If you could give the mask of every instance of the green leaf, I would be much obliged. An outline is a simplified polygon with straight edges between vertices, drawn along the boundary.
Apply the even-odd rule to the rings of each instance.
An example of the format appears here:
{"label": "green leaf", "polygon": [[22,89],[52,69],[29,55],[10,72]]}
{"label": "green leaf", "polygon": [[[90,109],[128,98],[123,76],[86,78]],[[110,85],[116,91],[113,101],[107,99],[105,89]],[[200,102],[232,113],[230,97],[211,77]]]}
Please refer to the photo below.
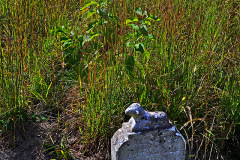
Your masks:
{"label": "green leaf", "polygon": [[5,121],[3,120],[1,120],[0,123],[2,125],[4,125]]}
{"label": "green leaf", "polygon": [[104,21],[103,24],[107,24],[108,22],[109,21]]}
{"label": "green leaf", "polygon": [[145,36],[148,36],[147,26],[146,25],[142,25],[140,28],[141,33]]}
{"label": "green leaf", "polygon": [[145,19],[144,23],[150,26],[151,24],[151,22],[150,21],[146,21]]}
{"label": "green leaf", "polygon": [[52,84],[52,82],[51,82],[47,89],[47,92],[45,96],[47,97],[48,95],[48,93]]}
{"label": "green leaf", "polygon": [[91,17],[92,15],[96,13],[96,10],[90,10],[87,14],[87,18]]}
{"label": "green leaf", "polygon": [[127,35],[123,38],[126,40],[130,39],[130,38],[134,37],[134,33],[127,33]]}
{"label": "green leaf", "polygon": [[133,71],[134,67],[135,61],[133,56],[129,56],[127,59],[125,64],[128,71],[129,70],[131,73]]}
{"label": "green leaf", "polygon": [[56,33],[67,33],[64,31],[64,27],[59,28],[61,27],[55,27],[49,31],[51,32],[50,33],[55,36],[56,35],[58,34]]}
{"label": "green leaf", "polygon": [[132,47],[133,46],[133,42],[132,44],[129,40],[127,43],[126,41],[126,46],[128,47]]}
{"label": "green leaf", "polygon": [[32,117],[36,117],[40,118],[40,115],[39,114],[35,114],[33,113]]}
{"label": "green leaf", "polygon": [[60,33],[67,33],[64,31],[64,27],[60,28],[61,27],[56,27],[56,33],[62,32]]}
{"label": "green leaf", "polygon": [[92,2],[87,3],[80,9],[81,11],[85,9],[91,5],[95,5],[98,6],[100,5],[96,2],[94,1],[90,1]]}
{"label": "green leaf", "polygon": [[148,34],[148,36],[147,37],[152,40],[155,40],[155,38],[152,34]]}
{"label": "green leaf", "polygon": [[41,117],[41,120],[44,120],[42,121],[46,120],[46,117]]}
{"label": "green leaf", "polygon": [[138,52],[144,53],[145,49],[143,44],[141,43],[139,43],[134,46],[134,47],[136,51],[140,51]]}
{"label": "green leaf", "polygon": [[128,19],[126,20],[126,24],[133,22],[132,20]]}
{"label": "green leaf", "polygon": [[74,42],[70,40],[66,41],[65,41],[62,46],[64,50],[69,48],[74,45]]}
{"label": "green leaf", "polygon": [[141,16],[143,15],[142,10],[141,8],[136,8],[136,13]]}
{"label": "green leaf", "polygon": [[150,15],[147,19],[156,21],[157,19],[158,21],[158,16],[156,16]]}
{"label": "green leaf", "polygon": [[90,34],[85,37],[85,41],[88,41],[86,42],[90,41],[95,37],[99,36],[101,34],[95,33],[97,34]]}
{"label": "green leaf", "polygon": [[137,17],[130,17],[130,18],[126,20],[126,24],[133,22],[135,22],[139,21]]}
{"label": "green leaf", "polygon": [[90,23],[89,24],[87,30],[87,32],[91,30],[96,24],[98,21],[96,21],[98,20],[94,21]]}
{"label": "green leaf", "polygon": [[139,26],[135,24],[129,24],[133,29],[138,30],[139,30]]}

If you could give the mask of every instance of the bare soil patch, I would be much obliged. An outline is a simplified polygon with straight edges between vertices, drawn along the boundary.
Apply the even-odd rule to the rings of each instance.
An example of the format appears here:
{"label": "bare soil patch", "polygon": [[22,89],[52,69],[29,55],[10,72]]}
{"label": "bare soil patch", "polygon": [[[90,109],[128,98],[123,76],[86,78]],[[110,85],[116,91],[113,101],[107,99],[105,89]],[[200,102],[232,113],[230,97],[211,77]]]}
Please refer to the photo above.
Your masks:
{"label": "bare soil patch", "polygon": [[[81,144],[81,135],[78,129],[79,127],[79,118],[71,115],[66,116],[63,112],[60,116],[60,123],[57,116],[45,116],[49,119],[41,123],[28,122],[24,124],[19,124],[15,128],[15,137],[13,132],[7,134],[5,133],[0,134],[0,160],[39,160],[62,159],[80,159],[91,160],[95,159],[102,160],[110,159],[109,151],[104,151],[100,143],[96,144],[96,141],[89,146],[85,146]],[[62,151],[61,145],[64,144],[64,152],[68,151],[71,155],[67,158],[57,156],[56,150]],[[61,123],[61,121],[66,122],[68,123]]]}
{"label": "bare soil patch", "polygon": [[0,159],[3,160],[27,160],[31,159],[33,160],[37,159],[42,160],[48,160],[54,158],[54,156],[52,155],[48,155],[43,146],[45,140],[48,132],[53,124],[54,123],[48,122],[44,122],[42,123],[37,124],[31,123],[27,123],[23,125],[17,126],[15,129],[15,136],[13,135],[1,135],[0,142]]}

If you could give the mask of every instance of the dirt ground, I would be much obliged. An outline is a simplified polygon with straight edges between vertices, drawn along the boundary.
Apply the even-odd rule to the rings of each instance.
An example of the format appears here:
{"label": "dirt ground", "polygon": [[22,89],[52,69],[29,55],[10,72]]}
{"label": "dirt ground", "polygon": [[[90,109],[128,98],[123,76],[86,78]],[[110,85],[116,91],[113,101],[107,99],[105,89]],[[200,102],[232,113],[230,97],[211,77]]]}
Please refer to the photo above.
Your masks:
{"label": "dirt ground", "polygon": [[1,146],[0,151],[0,159],[3,160],[36,160],[48,160],[54,158],[54,156],[48,155],[47,152],[44,152],[45,148],[44,149],[43,144],[46,138],[46,135],[51,127],[50,123],[46,122],[38,124],[25,124],[24,127],[18,128],[16,129],[15,138],[15,148],[13,141],[14,141],[14,137],[13,136],[10,140],[8,136],[2,136],[0,146]]}
{"label": "dirt ground", "polygon": [[[102,160],[110,159],[110,155],[108,151],[104,153],[103,152],[99,144],[97,149],[85,149],[83,145],[81,145],[81,136],[78,130],[78,122],[76,117],[68,116],[64,116],[63,114],[59,116],[71,125],[68,126],[68,132],[66,133],[65,129],[65,124],[60,124],[59,127],[59,122],[56,116],[45,116],[48,117],[53,117],[46,120],[46,121],[37,123],[29,122],[23,125],[20,125],[15,128],[15,136],[11,135],[6,135],[0,134],[0,160],[40,160],[63,159],[80,159],[91,160],[95,159]],[[60,158],[56,154],[55,150],[53,149],[46,148],[46,144],[49,145],[50,143],[50,147],[55,146],[56,148],[60,146],[64,136],[67,141],[67,145],[65,146],[70,153],[73,157],[64,158]],[[85,151],[85,155],[83,155],[84,149]]]}

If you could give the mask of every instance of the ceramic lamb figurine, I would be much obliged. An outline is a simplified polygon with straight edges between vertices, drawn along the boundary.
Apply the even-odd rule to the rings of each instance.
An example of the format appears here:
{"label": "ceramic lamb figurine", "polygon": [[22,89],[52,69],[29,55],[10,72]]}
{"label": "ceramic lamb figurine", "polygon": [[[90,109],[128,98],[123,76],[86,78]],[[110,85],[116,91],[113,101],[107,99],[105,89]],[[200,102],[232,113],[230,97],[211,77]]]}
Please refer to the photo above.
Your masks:
{"label": "ceramic lamb figurine", "polygon": [[132,132],[139,132],[157,130],[170,128],[173,126],[169,121],[168,117],[167,117],[166,113],[162,112],[163,111],[151,112],[146,111],[137,103],[133,103],[125,110],[125,114],[131,116],[132,116],[129,121],[129,123],[132,129]]}

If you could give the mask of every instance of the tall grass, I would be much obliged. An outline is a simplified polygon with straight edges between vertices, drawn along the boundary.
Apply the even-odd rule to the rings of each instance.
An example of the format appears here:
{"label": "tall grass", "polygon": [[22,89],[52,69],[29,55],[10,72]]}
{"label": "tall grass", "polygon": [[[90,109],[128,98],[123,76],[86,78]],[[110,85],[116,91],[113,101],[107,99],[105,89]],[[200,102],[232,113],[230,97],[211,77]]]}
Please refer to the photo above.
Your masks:
{"label": "tall grass", "polygon": [[[109,151],[110,139],[114,132],[120,127],[124,119],[123,113],[128,104],[139,101],[147,110],[164,110],[187,139],[188,153],[193,157],[203,159],[212,158],[216,159],[220,156],[225,156],[233,154],[236,142],[236,134],[239,130],[240,68],[240,46],[239,9],[240,5],[238,1],[187,1],[183,0],[153,1],[73,1],[41,1],[29,1],[2,0],[0,10],[1,46],[0,65],[1,74],[0,97],[0,112],[2,131],[8,127],[7,123],[14,124],[25,115],[33,111],[53,108],[61,108],[68,114],[78,113],[79,119],[79,132],[82,137],[79,143],[94,146],[103,145]],[[44,103],[45,108],[38,108],[40,103]],[[223,152],[226,147],[228,152]],[[70,97],[70,101],[66,101]]]}

